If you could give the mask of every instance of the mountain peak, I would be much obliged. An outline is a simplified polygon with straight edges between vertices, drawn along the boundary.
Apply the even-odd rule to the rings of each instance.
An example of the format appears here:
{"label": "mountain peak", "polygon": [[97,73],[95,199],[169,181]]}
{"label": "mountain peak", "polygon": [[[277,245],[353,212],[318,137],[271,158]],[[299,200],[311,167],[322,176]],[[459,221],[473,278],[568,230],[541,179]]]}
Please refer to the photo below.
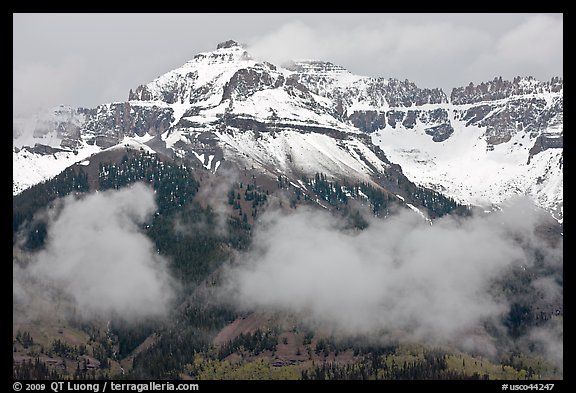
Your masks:
{"label": "mountain peak", "polygon": [[222,42],[217,45],[217,49],[225,48],[229,48],[237,46],[240,47],[242,46],[237,42],[233,40],[228,40],[223,42]]}

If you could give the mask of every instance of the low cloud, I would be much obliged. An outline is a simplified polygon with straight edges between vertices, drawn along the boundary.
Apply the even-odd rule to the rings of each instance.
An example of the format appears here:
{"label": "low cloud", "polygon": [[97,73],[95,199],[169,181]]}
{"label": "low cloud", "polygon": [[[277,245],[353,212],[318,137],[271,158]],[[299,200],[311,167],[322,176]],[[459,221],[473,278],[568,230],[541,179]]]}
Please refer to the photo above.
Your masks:
{"label": "low cloud", "polygon": [[32,308],[40,305],[56,307],[59,302],[71,302],[79,316],[89,319],[100,317],[108,318],[115,316],[129,321],[141,317],[156,317],[164,315],[168,310],[177,287],[168,270],[167,261],[158,255],[151,241],[143,234],[141,227],[156,209],[153,191],[139,183],[121,190],[101,192],[85,196],[79,199],[69,196],[65,199],[62,209],[48,225],[46,247],[35,255],[32,262],[25,268],[15,268],[14,279],[14,303],[24,305],[30,304]]}
{"label": "low cloud", "polygon": [[[534,227],[540,220],[540,213],[528,201],[520,199],[491,214],[466,218],[444,217],[436,220],[432,226],[412,211],[402,211],[384,220],[371,219],[369,228],[363,231],[347,230],[338,219],[326,212],[301,208],[290,214],[275,212],[265,213],[255,231],[254,249],[227,269],[224,275],[222,297],[244,311],[280,311],[298,315],[313,326],[329,326],[333,331],[347,335],[400,336],[405,339],[432,342],[448,342],[458,337],[466,338],[486,320],[499,321],[510,309],[509,301],[493,293],[493,283],[512,269],[534,265],[533,257],[524,250],[527,244],[535,245]],[[548,280],[538,283],[552,296],[558,289]]]}
{"label": "low cloud", "polygon": [[544,354],[547,359],[563,373],[563,325],[561,321],[557,320],[553,320],[544,327],[538,327],[531,329],[527,335],[528,340],[526,345],[528,353]]}
{"label": "low cloud", "polygon": [[205,202],[212,210],[215,214],[216,221],[214,229],[217,234],[224,236],[228,235],[228,223],[231,213],[231,206],[228,198],[229,192],[237,186],[240,175],[237,166],[225,164],[219,168],[216,174],[206,175],[204,182],[198,191],[197,199]]}

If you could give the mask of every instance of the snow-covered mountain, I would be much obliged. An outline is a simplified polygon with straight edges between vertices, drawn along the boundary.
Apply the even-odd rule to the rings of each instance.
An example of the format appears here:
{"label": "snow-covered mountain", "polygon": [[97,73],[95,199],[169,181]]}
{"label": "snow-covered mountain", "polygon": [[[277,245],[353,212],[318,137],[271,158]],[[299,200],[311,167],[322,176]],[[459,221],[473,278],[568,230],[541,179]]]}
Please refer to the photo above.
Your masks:
{"label": "snow-covered mountain", "polygon": [[529,195],[558,219],[562,219],[562,190],[563,80],[556,78],[549,82],[540,82],[530,78],[518,78],[510,82],[498,78],[491,82],[454,89],[449,99],[441,89],[422,89],[408,81],[358,76],[334,64],[318,61],[295,61],[282,67],[256,60],[240,45],[232,40],[218,45],[215,51],[199,54],[182,66],[130,91],[127,102],[104,104],[92,109],[62,107],[44,118],[14,124],[13,177],[14,194],[58,173],[73,163],[82,161],[99,151],[128,143],[139,144],[170,156],[185,158],[214,173],[226,162],[232,162],[242,168],[254,168],[271,177],[282,175],[295,179],[320,172],[339,179],[354,178],[380,185],[401,196],[400,183],[412,182],[432,188],[465,203],[487,205],[500,203],[507,197],[517,193]]}
{"label": "snow-covered mountain", "polygon": [[397,111],[399,117],[396,123],[372,133],[372,140],[385,151],[392,161],[401,165],[406,175],[415,182],[446,194],[464,203],[480,205],[498,204],[515,194],[527,194],[560,221],[563,216],[563,82],[558,79],[543,83],[530,78],[517,78],[510,83],[497,78],[490,82],[453,90],[449,104],[438,105],[438,110],[443,112],[444,125],[448,131],[440,141],[430,137],[430,128],[426,110],[422,111],[418,108]]}

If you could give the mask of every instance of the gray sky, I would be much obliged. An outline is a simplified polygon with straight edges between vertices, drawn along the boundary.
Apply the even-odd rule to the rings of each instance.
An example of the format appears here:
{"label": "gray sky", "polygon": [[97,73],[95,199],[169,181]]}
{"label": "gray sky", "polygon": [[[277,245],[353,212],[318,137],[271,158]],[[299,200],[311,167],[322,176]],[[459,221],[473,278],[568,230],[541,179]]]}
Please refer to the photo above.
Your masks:
{"label": "gray sky", "polygon": [[232,39],[249,45],[249,51],[257,57],[276,63],[291,58],[311,58],[330,61],[343,66],[355,74],[407,79],[422,87],[442,87],[448,95],[453,87],[490,80],[497,76],[509,79],[517,75],[530,76],[547,81],[553,76],[563,76],[563,14],[317,14],[164,14],[13,14],[13,87],[14,115],[25,115],[60,104],[93,107],[102,103],[127,100],[129,89],[148,82],[162,74],[181,65],[198,53],[213,50],[219,42]]}

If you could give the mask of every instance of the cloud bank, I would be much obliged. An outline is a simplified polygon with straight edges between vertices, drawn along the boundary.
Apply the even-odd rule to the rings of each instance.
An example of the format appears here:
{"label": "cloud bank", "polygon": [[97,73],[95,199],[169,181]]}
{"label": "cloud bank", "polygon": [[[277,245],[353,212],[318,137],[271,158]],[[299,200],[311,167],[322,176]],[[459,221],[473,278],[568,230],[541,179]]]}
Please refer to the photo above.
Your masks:
{"label": "cloud bank", "polygon": [[[394,336],[400,333],[404,338],[429,342],[447,342],[461,334],[466,335],[483,321],[500,319],[509,309],[510,303],[492,290],[493,283],[511,269],[534,265],[533,257],[524,250],[527,244],[535,245],[534,227],[539,223],[541,213],[525,200],[518,200],[489,215],[466,218],[442,217],[430,225],[411,211],[403,211],[384,220],[372,220],[369,228],[363,231],[342,230],[341,221],[327,213],[299,208],[293,215],[279,212],[266,213],[254,236],[255,249],[228,268],[221,291],[224,299],[247,311],[280,311],[298,315],[314,326],[328,326],[336,332],[351,335],[365,335]],[[559,289],[549,279],[544,283],[551,294]]]}
{"label": "cloud bank", "polygon": [[[156,209],[153,191],[139,183],[118,191],[108,191],[87,195],[79,200],[70,196],[66,198],[62,209],[48,226],[46,247],[36,255],[33,262],[25,269],[14,268],[14,301],[21,304],[54,303],[67,299],[72,301],[79,315],[88,319],[99,317],[109,318],[115,316],[128,320],[141,317],[157,317],[165,314],[175,294],[175,282],[168,272],[167,261],[157,254],[152,243],[141,231],[141,225]],[[35,283],[31,287],[25,283]]]}

